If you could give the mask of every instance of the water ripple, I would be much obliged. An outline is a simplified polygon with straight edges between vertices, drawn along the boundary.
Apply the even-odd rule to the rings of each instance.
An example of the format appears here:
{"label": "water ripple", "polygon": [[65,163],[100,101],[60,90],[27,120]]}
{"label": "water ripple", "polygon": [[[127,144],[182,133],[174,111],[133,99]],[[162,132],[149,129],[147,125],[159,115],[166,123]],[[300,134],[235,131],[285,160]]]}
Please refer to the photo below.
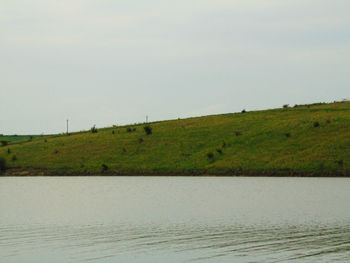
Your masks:
{"label": "water ripple", "polygon": [[350,261],[350,224],[330,226],[290,226],[286,225],[274,227],[252,226],[220,226],[212,227],[196,225],[147,226],[103,225],[92,225],[80,227],[70,226],[36,226],[28,227],[16,226],[0,227],[0,245],[3,256],[10,258],[26,251],[52,249],[50,250],[64,251],[71,256],[72,262],[84,261],[103,262],[108,258],[117,258],[122,254],[140,254],[153,252],[152,251],[184,256],[186,261],[206,262],[216,258],[240,258],[240,262],[269,262],[296,261],[311,262],[316,260],[320,261],[329,259],[340,262]]}

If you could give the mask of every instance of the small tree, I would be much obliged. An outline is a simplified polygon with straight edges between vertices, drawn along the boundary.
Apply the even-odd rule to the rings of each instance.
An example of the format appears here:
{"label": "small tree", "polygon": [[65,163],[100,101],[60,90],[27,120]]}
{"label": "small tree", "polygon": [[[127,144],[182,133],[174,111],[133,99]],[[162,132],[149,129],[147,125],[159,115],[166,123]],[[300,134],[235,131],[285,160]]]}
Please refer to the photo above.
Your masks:
{"label": "small tree", "polygon": [[208,152],[207,155],[208,159],[211,161],[215,160],[214,159],[214,154],[212,152]]}
{"label": "small tree", "polygon": [[104,172],[108,170],[109,168],[106,164],[102,164],[102,171]]}
{"label": "small tree", "polygon": [[2,157],[0,157],[0,172],[1,172],[5,171],[7,167],[6,164],[6,159]]}
{"label": "small tree", "polygon": [[8,141],[4,140],[1,140],[1,145],[3,146],[7,146],[8,145]]}
{"label": "small tree", "polygon": [[93,133],[97,133],[98,132],[98,128],[97,130],[96,125],[94,125],[91,129],[92,134]]}
{"label": "small tree", "polygon": [[238,130],[236,131],[235,132],[236,137],[237,136],[241,136],[242,134],[242,132]]}
{"label": "small tree", "polygon": [[146,134],[147,135],[151,135],[152,133],[152,127],[150,125],[146,125],[145,127],[144,125],[144,130]]}

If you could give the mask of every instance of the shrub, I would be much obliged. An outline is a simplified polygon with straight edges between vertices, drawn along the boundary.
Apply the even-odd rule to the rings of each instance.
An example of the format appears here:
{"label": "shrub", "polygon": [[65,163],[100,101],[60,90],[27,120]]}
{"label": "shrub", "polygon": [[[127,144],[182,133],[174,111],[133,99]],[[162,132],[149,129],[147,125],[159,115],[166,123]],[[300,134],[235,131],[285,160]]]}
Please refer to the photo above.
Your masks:
{"label": "shrub", "polygon": [[220,154],[222,154],[223,153],[221,149],[219,148],[215,150]]}
{"label": "shrub", "polygon": [[283,107],[285,109],[287,109],[289,106],[289,104],[284,104]]}
{"label": "shrub", "polygon": [[290,133],[286,133],[285,135],[288,139],[289,137],[290,139],[291,135]]}
{"label": "shrub", "polygon": [[102,164],[102,170],[103,172],[108,170],[109,168],[106,164]]}
{"label": "shrub", "polygon": [[225,148],[226,147],[226,143],[227,142],[223,141],[222,146],[222,148]]}
{"label": "shrub", "polygon": [[17,160],[17,156],[15,155],[12,156],[12,161],[16,161]]}
{"label": "shrub", "polygon": [[237,136],[241,136],[242,135],[241,131],[235,131],[235,135]]}
{"label": "shrub", "polygon": [[29,139],[29,141],[32,141],[33,140],[33,136],[30,136]]}
{"label": "shrub", "polygon": [[130,133],[131,131],[132,133],[132,130],[129,126],[126,130],[126,132]]}
{"label": "shrub", "polygon": [[1,140],[2,147],[3,146],[7,146],[8,145],[8,141],[4,140]]}
{"label": "shrub", "polygon": [[319,127],[320,126],[319,121],[318,123],[317,121],[313,123],[313,127]]}
{"label": "shrub", "polygon": [[242,113],[246,113],[246,110],[244,109],[240,112]]}
{"label": "shrub", "polygon": [[343,167],[344,162],[342,161],[344,160],[338,160],[337,163],[339,167]]}
{"label": "shrub", "polygon": [[136,127],[135,126],[132,130],[134,133],[136,131]]}
{"label": "shrub", "polygon": [[10,154],[11,152],[10,148],[8,148],[7,153]]}
{"label": "shrub", "polygon": [[214,160],[214,154],[212,152],[208,152],[207,154],[207,158],[212,161]]}
{"label": "shrub", "polygon": [[6,163],[6,159],[2,157],[0,157],[0,172],[1,172],[5,171],[7,167]]}
{"label": "shrub", "polygon": [[97,133],[98,132],[98,128],[97,130],[96,125],[94,125],[91,129],[92,134],[93,133]]}
{"label": "shrub", "polygon": [[47,139],[45,139],[44,142],[47,143]]}
{"label": "shrub", "polygon": [[112,134],[115,134],[115,131],[113,129]]}
{"label": "shrub", "polygon": [[152,133],[152,127],[150,125],[146,125],[145,127],[144,125],[144,130],[146,134],[147,135],[153,134]]}
{"label": "shrub", "polygon": [[142,143],[144,141],[143,138],[139,138],[138,141],[140,143]]}

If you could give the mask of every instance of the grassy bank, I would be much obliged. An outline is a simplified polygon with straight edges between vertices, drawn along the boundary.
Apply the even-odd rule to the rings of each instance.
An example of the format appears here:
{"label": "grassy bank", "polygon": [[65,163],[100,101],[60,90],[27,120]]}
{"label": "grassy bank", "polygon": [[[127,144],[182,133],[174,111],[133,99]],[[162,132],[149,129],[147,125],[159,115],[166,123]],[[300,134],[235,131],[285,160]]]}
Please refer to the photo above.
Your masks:
{"label": "grassy bank", "polygon": [[150,174],[169,175],[200,175],[204,174],[221,175],[255,175],[278,176],[350,176],[350,102],[339,102],[339,103],[306,105],[296,107],[241,113],[216,115],[151,123],[152,133],[147,136],[143,124],[99,129],[96,134],[91,132],[62,135],[28,138],[17,143],[10,142],[7,146],[0,147],[0,156],[4,157],[9,168],[6,174],[46,174],[53,175],[96,174],[115,175],[119,174],[132,175]]}

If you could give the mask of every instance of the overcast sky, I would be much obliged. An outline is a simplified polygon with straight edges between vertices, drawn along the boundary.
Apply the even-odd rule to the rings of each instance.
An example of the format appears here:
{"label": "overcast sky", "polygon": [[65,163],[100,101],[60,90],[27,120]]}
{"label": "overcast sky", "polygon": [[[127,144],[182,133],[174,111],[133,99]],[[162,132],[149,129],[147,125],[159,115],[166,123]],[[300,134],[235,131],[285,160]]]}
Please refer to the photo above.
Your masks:
{"label": "overcast sky", "polygon": [[328,102],[350,97],[350,0],[166,0],[120,0],[0,0],[0,134],[35,134],[64,132],[67,118],[69,118],[71,130],[77,131],[90,128],[94,123],[99,127],[144,121],[146,114],[151,121],[212,114],[279,107],[285,104],[298,104],[324,101]]}

